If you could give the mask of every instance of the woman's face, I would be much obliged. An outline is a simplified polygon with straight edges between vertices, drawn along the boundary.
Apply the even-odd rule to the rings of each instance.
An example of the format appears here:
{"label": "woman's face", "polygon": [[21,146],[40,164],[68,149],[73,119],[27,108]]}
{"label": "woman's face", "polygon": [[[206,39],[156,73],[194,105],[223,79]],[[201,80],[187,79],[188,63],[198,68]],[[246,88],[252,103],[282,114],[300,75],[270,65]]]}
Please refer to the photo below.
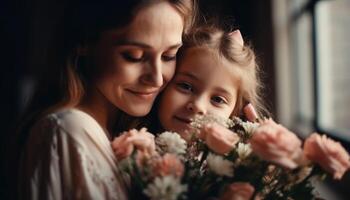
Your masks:
{"label": "woman's face", "polygon": [[92,52],[95,66],[97,67],[94,81],[94,85],[105,100],[121,110],[133,116],[144,116],[149,112],[156,97],[159,93],[173,76],[175,70],[176,60],[176,54],[179,48],[182,44],[182,34],[184,26],[184,22],[182,17],[168,2],[160,2],[147,7],[140,10],[132,21],[127,27],[106,31],[102,33]]}

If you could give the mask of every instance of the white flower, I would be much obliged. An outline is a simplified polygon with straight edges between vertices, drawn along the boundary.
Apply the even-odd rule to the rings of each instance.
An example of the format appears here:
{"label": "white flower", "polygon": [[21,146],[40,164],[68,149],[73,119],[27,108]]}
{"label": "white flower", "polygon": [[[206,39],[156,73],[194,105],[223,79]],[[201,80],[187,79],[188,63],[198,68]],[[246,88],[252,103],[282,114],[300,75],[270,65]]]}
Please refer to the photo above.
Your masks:
{"label": "white flower", "polygon": [[252,135],[256,129],[257,127],[258,129],[259,123],[255,123],[247,121],[248,122],[241,122],[241,126],[243,127],[245,131],[248,135]]}
{"label": "white flower", "polygon": [[251,154],[252,150],[250,144],[247,144],[239,142],[237,147],[236,150],[240,159],[244,159],[248,157]]}
{"label": "white flower", "polygon": [[157,151],[163,154],[167,153],[180,155],[186,153],[187,145],[186,141],[183,139],[182,139],[180,135],[174,132],[170,132],[166,131],[168,132],[164,132],[157,137],[155,143],[156,141]]}
{"label": "white flower", "polygon": [[211,153],[210,152],[207,158],[207,162],[210,170],[217,174],[217,175],[224,176],[232,177],[233,175],[233,164],[232,162],[228,160],[223,160],[225,159],[221,156],[218,156]]}
{"label": "white flower", "polygon": [[221,117],[209,114],[207,115],[197,115],[192,119],[191,126],[196,129],[200,129],[205,125],[211,123],[217,123],[227,128],[231,127],[235,124],[234,123],[232,120],[223,118]]}
{"label": "white flower", "polygon": [[172,176],[166,176],[162,177],[156,177],[152,183],[148,184],[147,188],[143,191],[145,195],[146,195],[152,200],[177,200],[180,194],[187,191],[187,185],[183,185],[180,183],[180,179],[176,178]]}

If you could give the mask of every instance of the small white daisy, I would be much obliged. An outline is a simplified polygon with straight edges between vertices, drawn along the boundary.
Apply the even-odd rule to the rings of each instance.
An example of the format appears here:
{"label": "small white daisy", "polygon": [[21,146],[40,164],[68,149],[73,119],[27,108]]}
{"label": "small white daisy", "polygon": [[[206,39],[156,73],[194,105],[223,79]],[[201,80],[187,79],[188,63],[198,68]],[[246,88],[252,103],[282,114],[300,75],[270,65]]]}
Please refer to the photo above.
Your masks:
{"label": "small white daisy", "polygon": [[204,125],[212,123],[217,123],[227,128],[233,127],[234,123],[231,119],[226,119],[219,116],[214,115],[210,114],[207,115],[197,115],[192,119],[191,126],[196,129],[201,129]]}
{"label": "small white daisy", "polygon": [[226,160],[221,156],[215,155],[211,153],[210,152],[207,158],[207,163],[209,167],[209,169],[218,175],[223,176],[233,177],[233,164],[231,161],[227,160]]}
{"label": "small white daisy", "polygon": [[187,185],[183,185],[180,183],[180,179],[176,178],[172,176],[166,176],[162,177],[156,177],[152,183],[148,184],[147,188],[143,191],[145,195],[146,195],[152,200],[176,200],[182,193],[187,191]]}
{"label": "small white daisy", "polygon": [[250,144],[240,143],[242,142],[238,143],[236,150],[240,159],[244,159],[248,157],[251,154],[252,150]]}
{"label": "small white daisy", "polygon": [[162,154],[169,153],[174,154],[181,155],[186,153],[187,145],[186,141],[183,139],[182,139],[180,135],[174,132],[171,132],[167,131],[162,133],[155,139],[157,151]]}
{"label": "small white daisy", "polygon": [[247,121],[248,122],[242,122],[240,123],[241,125],[244,129],[247,134],[251,136],[254,132],[259,126],[259,123],[255,123]]}

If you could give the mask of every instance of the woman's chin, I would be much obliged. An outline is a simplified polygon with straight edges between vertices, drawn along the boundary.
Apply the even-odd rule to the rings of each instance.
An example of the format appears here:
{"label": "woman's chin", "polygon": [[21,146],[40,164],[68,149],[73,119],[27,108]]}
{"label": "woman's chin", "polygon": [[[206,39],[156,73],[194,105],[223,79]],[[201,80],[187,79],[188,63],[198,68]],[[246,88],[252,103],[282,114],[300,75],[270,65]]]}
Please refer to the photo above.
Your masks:
{"label": "woman's chin", "polygon": [[142,117],[146,115],[150,112],[151,108],[152,107],[144,107],[140,108],[131,108],[123,111],[126,113],[131,116],[136,117]]}

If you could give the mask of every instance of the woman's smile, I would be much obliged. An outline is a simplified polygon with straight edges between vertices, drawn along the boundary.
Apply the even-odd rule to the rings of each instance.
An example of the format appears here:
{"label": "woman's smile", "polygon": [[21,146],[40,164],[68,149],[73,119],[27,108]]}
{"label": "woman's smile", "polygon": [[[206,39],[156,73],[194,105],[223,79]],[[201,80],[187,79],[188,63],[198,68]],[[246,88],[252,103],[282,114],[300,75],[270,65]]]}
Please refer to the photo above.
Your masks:
{"label": "woman's smile", "polygon": [[159,92],[158,88],[157,90],[147,90],[143,91],[133,90],[127,90],[127,91],[136,96],[142,99],[146,100],[150,100],[154,99],[158,94]]}

